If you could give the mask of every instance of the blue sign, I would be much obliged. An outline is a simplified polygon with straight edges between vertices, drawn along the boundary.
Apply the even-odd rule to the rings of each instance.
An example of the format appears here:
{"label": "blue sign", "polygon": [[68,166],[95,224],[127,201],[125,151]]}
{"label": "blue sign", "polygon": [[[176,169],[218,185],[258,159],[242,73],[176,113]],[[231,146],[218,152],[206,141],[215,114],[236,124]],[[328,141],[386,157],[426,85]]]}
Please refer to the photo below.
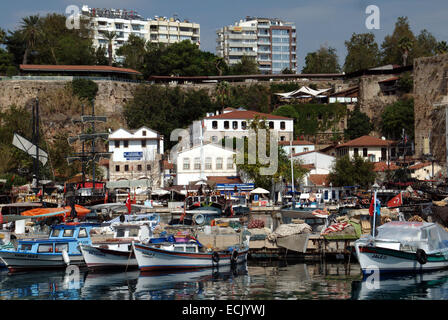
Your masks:
{"label": "blue sign", "polygon": [[254,184],[252,183],[248,183],[246,184],[217,184],[216,187],[217,190],[226,191],[224,190],[233,191],[235,188],[236,185],[238,191],[250,191],[254,189]]}
{"label": "blue sign", "polygon": [[143,152],[124,152],[124,158],[127,160],[141,160],[143,156]]}

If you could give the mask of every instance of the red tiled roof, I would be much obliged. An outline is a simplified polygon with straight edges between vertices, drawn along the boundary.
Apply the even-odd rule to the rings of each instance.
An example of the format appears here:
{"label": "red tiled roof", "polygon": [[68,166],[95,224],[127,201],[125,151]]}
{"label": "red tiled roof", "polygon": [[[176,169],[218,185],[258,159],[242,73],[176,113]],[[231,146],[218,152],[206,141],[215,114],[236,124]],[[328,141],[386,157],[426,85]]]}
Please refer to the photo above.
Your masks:
{"label": "red tiled roof", "polygon": [[328,185],[328,174],[310,174],[309,177],[309,181],[314,185],[322,186],[324,185]]}
{"label": "red tiled roof", "polygon": [[399,77],[393,77],[391,78],[377,82],[379,83],[383,83],[388,82],[395,81],[399,79]]}
{"label": "red tiled roof", "polygon": [[242,183],[241,179],[239,177],[235,177],[217,176],[207,176],[207,180],[213,182],[217,184],[227,184]]}
{"label": "red tiled roof", "polygon": [[286,117],[269,114],[252,111],[232,111],[234,112],[223,113],[223,114],[207,117],[204,119],[252,119],[256,117],[254,116],[260,116],[258,117],[263,118],[275,120],[293,120],[292,118],[288,118]]}
{"label": "red tiled roof", "polygon": [[[294,140],[293,142],[292,140],[292,145],[314,145],[313,143],[305,140]],[[288,146],[290,145],[290,141],[279,141],[279,145],[283,145]]]}
{"label": "red tiled roof", "polygon": [[52,72],[50,71],[58,72],[62,71],[77,72],[110,72],[132,74],[141,75],[141,73],[135,70],[127,68],[121,68],[109,66],[85,65],[31,65],[29,64],[25,65],[21,64],[20,69],[24,71],[47,71]]}
{"label": "red tiled roof", "polygon": [[390,140],[384,140],[371,136],[366,135],[349,141],[343,144],[336,146],[336,148],[347,147],[364,147],[364,146],[368,147],[379,146],[377,147],[383,146],[387,146],[395,144],[395,142]]}
{"label": "red tiled roof", "polygon": [[394,171],[399,169],[400,167],[395,164],[396,163],[391,162],[389,166],[386,162],[375,162],[374,165],[374,171],[377,172],[384,172],[388,170],[390,170]]}
{"label": "red tiled roof", "polygon": [[308,170],[310,170],[315,169],[315,165],[313,164],[300,164],[300,166]]}
{"label": "red tiled roof", "polygon": [[174,164],[167,161],[169,160],[163,160],[163,161],[162,165],[164,170],[170,169],[169,170],[175,169],[174,168]]}
{"label": "red tiled roof", "polygon": [[420,162],[422,163],[418,163],[413,165],[408,168],[408,169],[413,170],[417,170],[431,165],[431,162]]}

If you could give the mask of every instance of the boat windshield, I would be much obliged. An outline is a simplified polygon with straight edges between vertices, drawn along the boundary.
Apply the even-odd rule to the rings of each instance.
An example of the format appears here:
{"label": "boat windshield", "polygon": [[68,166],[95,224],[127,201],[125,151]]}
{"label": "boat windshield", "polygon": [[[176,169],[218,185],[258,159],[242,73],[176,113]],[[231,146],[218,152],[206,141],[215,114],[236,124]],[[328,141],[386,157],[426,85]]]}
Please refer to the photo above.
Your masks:
{"label": "boat windshield", "polygon": [[378,234],[375,239],[382,240],[392,240],[401,242],[405,242],[420,241],[421,239],[421,228],[418,228],[410,226],[404,226],[398,227],[394,225],[388,225],[386,224],[378,228]]}

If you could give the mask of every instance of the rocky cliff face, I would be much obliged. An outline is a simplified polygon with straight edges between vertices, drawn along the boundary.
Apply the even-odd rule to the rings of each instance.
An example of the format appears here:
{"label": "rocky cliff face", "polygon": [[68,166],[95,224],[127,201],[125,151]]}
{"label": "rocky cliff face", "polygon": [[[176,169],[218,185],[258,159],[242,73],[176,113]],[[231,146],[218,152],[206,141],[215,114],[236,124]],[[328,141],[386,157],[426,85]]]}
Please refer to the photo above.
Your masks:
{"label": "rocky cliff face", "polygon": [[429,140],[429,150],[437,160],[444,163],[446,158],[445,135],[445,112],[444,108],[438,108],[433,105],[441,102],[448,93],[448,54],[431,57],[420,58],[414,60],[414,87],[415,139],[415,150],[417,157],[429,151],[424,149],[426,139],[426,146]]}

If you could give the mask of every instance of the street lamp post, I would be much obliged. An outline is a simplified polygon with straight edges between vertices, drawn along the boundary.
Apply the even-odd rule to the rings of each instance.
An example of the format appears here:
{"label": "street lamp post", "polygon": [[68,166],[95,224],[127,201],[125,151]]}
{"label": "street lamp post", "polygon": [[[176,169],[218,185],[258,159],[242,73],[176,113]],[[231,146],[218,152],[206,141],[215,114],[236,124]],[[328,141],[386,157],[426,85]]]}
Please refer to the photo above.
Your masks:
{"label": "street lamp post", "polygon": [[372,188],[374,192],[374,196],[373,205],[374,203],[373,218],[372,235],[374,238],[376,235],[376,214],[377,216],[376,210],[377,192],[378,188],[379,190],[379,186],[376,182],[372,187]]}

